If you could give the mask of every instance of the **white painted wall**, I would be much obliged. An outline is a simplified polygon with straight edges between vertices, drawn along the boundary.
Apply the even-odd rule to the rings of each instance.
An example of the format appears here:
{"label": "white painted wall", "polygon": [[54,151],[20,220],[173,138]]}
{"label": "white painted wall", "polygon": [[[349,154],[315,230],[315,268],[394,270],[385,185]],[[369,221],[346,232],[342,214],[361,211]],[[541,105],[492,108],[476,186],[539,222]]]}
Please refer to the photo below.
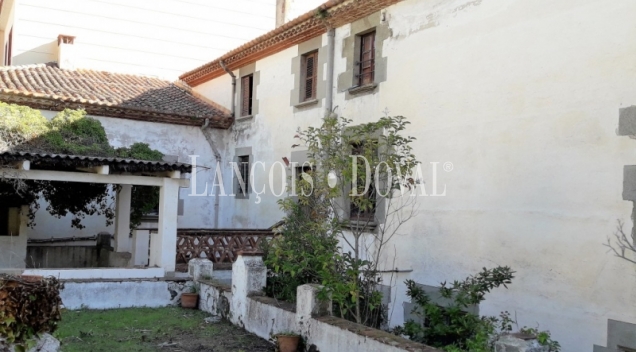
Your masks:
{"label": "white painted wall", "polygon": [[57,35],[62,34],[76,36],[75,45],[78,67],[126,73],[153,75],[174,80],[182,73],[199,66],[252,39],[274,28],[275,22],[275,0],[238,0],[228,1],[182,0],[64,0],[51,2],[46,0],[20,0],[17,6],[14,32],[13,65],[43,63],[57,60]]}
{"label": "white painted wall", "polygon": [[191,288],[193,282],[154,281],[130,280],[108,281],[69,281],[64,283],[64,287],[60,292],[64,308],[73,310],[82,309],[113,309],[135,307],[163,307],[178,304],[182,293]]}
{"label": "white painted wall", "polygon": [[[414,272],[398,274],[391,323],[402,323],[402,302],[407,301],[403,282],[407,277],[428,285],[463,278],[485,267],[508,265],[517,272],[510,288],[493,291],[481,307],[482,314],[496,315],[503,310],[515,312],[520,326],[529,325],[551,330],[566,352],[590,351],[593,344],[605,344],[607,318],[636,323],[636,289],[635,266],[611,256],[601,244],[613,233],[617,218],[626,222],[630,231],[632,205],[621,199],[623,165],[635,164],[636,142],[616,135],[619,108],[636,104],[636,30],[632,19],[636,4],[632,1],[571,0],[555,1],[490,0],[484,1],[450,0],[425,1],[407,0],[388,9],[387,16],[393,36],[384,43],[383,52],[388,58],[387,81],[380,84],[377,93],[344,100],[344,93],[336,92],[334,104],[340,114],[357,122],[376,120],[386,108],[393,115],[405,115],[412,123],[409,133],[417,137],[415,150],[421,162],[453,162],[453,172],[438,171],[438,182],[447,186],[447,196],[418,198],[419,214],[392,244],[398,254],[394,266]],[[271,163],[290,154],[295,129],[318,124],[323,113],[319,107],[294,114],[289,104],[292,87],[291,58],[298,54],[296,46],[255,63],[261,78],[255,94],[259,100],[259,113],[252,122],[234,124],[229,148],[250,146],[258,150],[256,159]],[[239,208],[232,200],[224,204],[223,226],[264,225],[279,220],[274,197]],[[201,93],[219,101],[229,102],[229,86],[225,77],[222,85],[212,81],[195,88]],[[336,73],[343,72],[342,39],[349,34],[349,25],[336,29]],[[432,179],[430,165],[423,176],[429,194]]]}

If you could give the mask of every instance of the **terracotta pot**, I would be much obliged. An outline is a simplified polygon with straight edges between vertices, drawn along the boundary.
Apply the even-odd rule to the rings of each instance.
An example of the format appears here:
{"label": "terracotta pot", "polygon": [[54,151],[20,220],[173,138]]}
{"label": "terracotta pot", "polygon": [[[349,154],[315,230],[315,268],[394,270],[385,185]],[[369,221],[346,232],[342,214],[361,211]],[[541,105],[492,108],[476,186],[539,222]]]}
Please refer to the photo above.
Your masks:
{"label": "terracotta pot", "polygon": [[184,308],[189,308],[193,309],[197,308],[197,306],[199,295],[198,293],[182,293],[181,298],[181,306]]}
{"label": "terracotta pot", "polygon": [[279,352],[296,352],[300,341],[300,336],[296,335],[277,335],[276,337],[278,342]]}
{"label": "terracotta pot", "polygon": [[43,280],[43,276],[35,275],[21,275],[20,277],[23,281],[30,282],[39,282]]}

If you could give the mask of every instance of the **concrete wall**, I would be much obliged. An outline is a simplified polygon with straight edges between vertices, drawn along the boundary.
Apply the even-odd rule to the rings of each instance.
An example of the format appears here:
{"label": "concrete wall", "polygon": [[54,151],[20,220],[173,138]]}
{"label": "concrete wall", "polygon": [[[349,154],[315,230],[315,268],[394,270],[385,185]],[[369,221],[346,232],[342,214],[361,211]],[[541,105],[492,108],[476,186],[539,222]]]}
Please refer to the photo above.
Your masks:
{"label": "concrete wall", "polygon": [[161,307],[178,304],[182,292],[191,286],[191,282],[131,280],[105,280],[103,281],[66,281],[60,293],[64,307],[71,310],[84,308],[93,309],[107,309],[137,307]]}
{"label": "concrete wall", "polygon": [[[438,350],[394,335],[390,333],[370,328],[331,316],[331,302],[320,301],[318,297],[321,287],[317,285],[302,285],[297,288],[297,302],[293,304],[262,296],[262,291],[266,283],[267,271],[261,257],[257,255],[241,254],[232,267],[232,280],[231,287],[205,280],[198,280],[201,290],[199,309],[227,318],[234,324],[262,338],[268,339],[280,333],[294,333],[303,337],[306,344],[311,350],[328,351],[368,352],[377,351],[409,351],[434,352]],[[195,274],[197,265],[206,266],[210,263],[191,263],[190,272]]]}
{"label": "concrete wall", "polygon": [[[432,169],[429,162],[440,162],[437,182],[447,188],[446,197],[417,197],[418,216],[407,224],[390,245],[392,255],[384,259],[387,268],[413,269],[412,273],[386,274],[385,281],[395,285],[390,316],[392,325],[403,323],[402,303],[408,300],[403,282],[407,277],[428,285],[463,278],[485,267],[508,265],[517,272],[510,289],[494,290],[480,307],[481,314],[496,315],[502,310],[515,311],[520,326],[529,325],[551,330],[565,352],[590,350],[593,344],[605,343],[607,318],[636,323],[634,266],[609,254],[601,244],[613,233],[617,219],[625,221],[630,231],[632,204],[621,199],[623,167],[636,161],[636,144],[629,138],[616,136],[619,108],[636,104],[636,66],[636,31],[631,16],[636,10],[636,3],[629,0],[606,1],[598,0],[531,1],[513,0],[444,0],[428,1],[406,0],[385,10],[391,36],[383,42],[382,54],[387,57],[387,79],[374,90],[347,100],[345,92],[335,91],[336,112],[359,123],[378,119],[386,111],[392,115],[405,115],[412,123],[408,132],[417,137],[414,150],[425,167],[422,181],[431,195]],[[256,88],[260,112],[250,121],[233,125],[228,149],[252,146],[256,160],[272,163],[290,155],[296,129],[319,125],[322,112],[318,107],[295,111],[289,102],[294,83],[290,70],[292,59],[299,54],[297,45],[255,63],[255,70],[260,72],[260,83]],[[263,226],[281,219],[273,196],[262,196],[261,204],[223,198],[222,207],[236,212],[222,215],[222,226]],[[229,107],[230,86],[226,77],[195,87],[199,92]],[[336,29],[336,77],[348,67],[342,41],[351,34],[350,25]],[[445,173],[440,166],[447,161],[453,163],[453,170]]]}
{"label": "concrete wall", "polygon": [[227,2],[160,0],[150,2],[142,0],[91,1],[69,0],[51,2],[46,0],[22,0],[17,4],[13,37],[13,65],[21,65],[57,61],[57,38],[59,34],[76,36],[75,51],[77,67],[128,73],[153,75],[175,80],[181,73],[199,66],[252,39],[274,28],[276,11],[275,0],[252,1],[238,0]]}

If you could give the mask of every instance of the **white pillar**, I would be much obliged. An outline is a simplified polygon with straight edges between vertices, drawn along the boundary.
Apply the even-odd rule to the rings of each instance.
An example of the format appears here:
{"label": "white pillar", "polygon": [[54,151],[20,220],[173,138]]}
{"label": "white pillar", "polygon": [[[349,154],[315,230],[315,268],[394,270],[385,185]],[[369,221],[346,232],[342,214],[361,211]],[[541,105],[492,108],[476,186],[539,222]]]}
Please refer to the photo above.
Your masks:
{"label": "white pillar", "polygon": [[121,185],[121,188],[117,194],[116,199],[115,230],[115,252],[131,252],[130,229],[131,196],[132,192],[132,185]]}
{"label": "white pillar", "polygon": [[323,288],[323,286],[315,284],[305,284],[297,287],[297,294],[296,307],[297,321],[305,321],[313,317],[323,316],[332,314],[332,302],[330,298],[322,302],[318,297],[319,293]]}
{"label": "white pillar", "polygon": [[232,266],[232,290],[231,313],[232,311],[231,321],[236,324],[243,326],[247,313],[247,297],[254,295],[261,295],[266,284],[267,270],[263,262],[262,253],[252,252],[239,252],[237,259]]}
{"label": "white pillar", "polygon": [[164,177],[160,192],[158,227],[158,234],[152,236],[151,245],[150,262],[150,266],[157,266],[162,268],[167,272],[174,272],[175,270],[177,248],[177,220],[178,206],[179,184],[179,179],[165,178]]}
{"label": "white pillar", "polygon": [[148,265],[149,256],[149,252],[150,230],[133,230],[132,247],[132,262],[133,266],[144,266]]}

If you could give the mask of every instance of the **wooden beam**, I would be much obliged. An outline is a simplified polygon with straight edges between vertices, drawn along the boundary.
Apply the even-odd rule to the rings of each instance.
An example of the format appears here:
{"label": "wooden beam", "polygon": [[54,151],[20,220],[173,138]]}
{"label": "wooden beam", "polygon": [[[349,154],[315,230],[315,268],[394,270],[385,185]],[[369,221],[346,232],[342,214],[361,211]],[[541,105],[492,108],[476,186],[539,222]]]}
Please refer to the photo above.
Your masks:
{"label": "wooden beam", "polygon": [[77,170],[92,173],[103,175],[108,175],[109,173],[109,165],[99,165],[101,166],[97,166],[88,168],[77,168]]}
{"label": "wooden beam", "polygon": [[[24,170],[18,173],[13,169],[6,169],[0,168],[0,174],[7,178],[19,178],[31,180],[57,181],[68,182],[92,183],[111,184],[125,184],[149,186],[164,186],[164,178],[158,177],[127,175],[116,175],[108,174],[108,175],[88,173],[59,171],[39,170]],[[179,187],[186,188],[190,186],[190,179],[175,179],[178,183]]]}
{"label": "wooden beam", "polygon": [[178,170],[173,170],[175,171],[165,171],[151,172],[147,172],[133,173],[137,175],[148,176],[162,177],[171,178],[176,178],[176,179],[180,178],[181,174],[182,173]]}

